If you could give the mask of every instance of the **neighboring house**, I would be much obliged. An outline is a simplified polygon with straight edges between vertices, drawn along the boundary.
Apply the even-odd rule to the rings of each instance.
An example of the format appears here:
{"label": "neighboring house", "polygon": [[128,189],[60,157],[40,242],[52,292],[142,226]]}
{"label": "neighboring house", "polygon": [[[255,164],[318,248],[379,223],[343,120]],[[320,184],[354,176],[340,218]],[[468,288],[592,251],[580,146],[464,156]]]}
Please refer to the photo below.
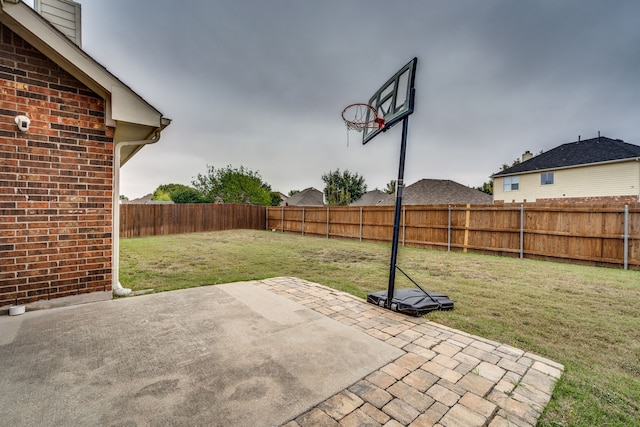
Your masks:
{"label": "neighboring house", "polygon": [[376,189],[371,191],[367,192],[359,199],[350,204],[350,206],[376,206],[381,204],[388,199],[390,195],[386,193]]}
{"label": "neighboring house", "polygon": [[288,206],[324,206],[324,198],[322,192],[312,187],[303,190],[298,192],[293,195],[282,202],[281,205]]}
{"label": "neighboring house", "polygon": [[[492,197],[478,190],[471,188],[450,180],[423,179],[411,185],[407,186],[403,189],[403,205],[440,205],[445,204],[449,205],[456,204],[489,204],[493,203]],[[386,199],[379,204],[381,205],[391,205],[395,204],[395,195],[387,195]]]}
{"label": "neighboring house", "polygon": [[0,183],[0,307],[12,304],[39,304],[44,300],[56,299],[61,303],[72,303],[84,300],[111,298],[112,293],[127,294],[118,281],[119,236],[119,190],[120,168],[145,145],[158,142],[161,131],[171,122],[80,48],[79,26],[80,4],[67,0],[35,0],[35,10],[19,0],[1,0],[0,6]]}
{"label": "neighboring house", "polygon": [[494,201],[508,203],[536,202],[607,203],[615,202],[636,203],[640,201],[640,146],[627,143],[619,139],[612,139],[603,136],[595,138],[564,144],[534,157],[528,152],[524,155],[521,163],[493,175],[494,185]]}
{"label": "neighboring house", "polygon": [[121,200],[120,203],[123,204],[174,204],[174,202],[172,201],[160,201],[152,200],[153,196],[151,193],[139,198],[131,200]]}

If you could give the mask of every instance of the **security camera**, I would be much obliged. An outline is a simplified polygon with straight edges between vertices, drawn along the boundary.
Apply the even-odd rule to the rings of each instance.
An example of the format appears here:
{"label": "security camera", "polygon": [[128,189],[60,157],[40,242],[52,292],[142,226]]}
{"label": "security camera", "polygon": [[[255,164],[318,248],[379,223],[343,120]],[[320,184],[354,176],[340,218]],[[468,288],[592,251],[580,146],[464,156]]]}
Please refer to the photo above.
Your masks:
{"label": "security camera", "polygon": [[30,123],[30,119],[26,116],[23,115],[19,115],[15,117],[15,122],[17,125],[20,131],[24,132],[28,131]]}

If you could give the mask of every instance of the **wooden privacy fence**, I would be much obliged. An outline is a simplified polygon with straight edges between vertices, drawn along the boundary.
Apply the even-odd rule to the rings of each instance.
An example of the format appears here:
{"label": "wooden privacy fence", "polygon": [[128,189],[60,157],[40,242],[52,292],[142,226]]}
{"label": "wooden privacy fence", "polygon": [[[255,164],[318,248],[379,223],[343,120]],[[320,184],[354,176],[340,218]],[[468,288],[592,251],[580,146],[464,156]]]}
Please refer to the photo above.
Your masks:
{"label": "wooden privacy fence", "polygon": [[[640,205],[626,206],[555,206],[534,204],[517,206],[508,205],[404,206],[402,210],[399,239],[401,245],[460,251],[470,251],[508,256],[556,260],[606,266],[618,266],[628,269],[640,270]],[[391,242],[394,218],[394,206],[326,207],[268,207],[266,215],[266,229],[317,236],[345,238],[376,242]]]}
{"label": "wooden privacy fence", "polygon": [[266,211],[264,206],[260,206],[240,204],[122,204],[120,208],[120,237],[136,237],[210,231],[215,231],[233,229],[254,229],[263,230],[266,219]]}

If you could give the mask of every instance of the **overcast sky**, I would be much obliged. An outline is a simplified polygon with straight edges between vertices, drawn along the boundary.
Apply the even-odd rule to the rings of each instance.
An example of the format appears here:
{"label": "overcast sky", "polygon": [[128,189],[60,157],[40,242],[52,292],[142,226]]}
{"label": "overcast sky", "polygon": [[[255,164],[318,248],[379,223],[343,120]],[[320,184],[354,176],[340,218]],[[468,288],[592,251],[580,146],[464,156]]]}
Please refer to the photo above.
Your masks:
{"label": "overcast sky", "polygon": [[322,174],[338,168],[361,174],[370,189],[381,188],[397,176],[401,134],[399,125],[362,146],[361,135],[351,131],[347,146],[347,131],[339,114],[348,103],[365,102],[382,84],[413,57],[418,57],[415,112],[409,119],[405,180],[408,185],[422,178],[449,179],[475,188],[527,150],[535,153],[578,140],[602,135],[640,145],[640,1],[550,0],[357,0],[108,0],[79,0],[82,5],[83,49],[172,121],[158,144],[144,148],[121,169],[121,193],[132,199],[153,192],[158,185],[172,183],[189,185],[197,173],[206,173],[206,167],[244,166],[258,172],[273,189],[284,193],[309,187],[323,189]]}

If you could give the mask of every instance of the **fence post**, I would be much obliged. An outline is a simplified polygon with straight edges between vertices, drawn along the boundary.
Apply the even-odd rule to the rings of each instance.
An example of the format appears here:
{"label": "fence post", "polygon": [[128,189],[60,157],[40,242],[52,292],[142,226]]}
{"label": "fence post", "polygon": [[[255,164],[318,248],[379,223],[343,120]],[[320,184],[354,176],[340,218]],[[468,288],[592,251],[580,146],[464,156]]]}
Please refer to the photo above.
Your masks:
{"label": "fence post", "polygon": [[305,217],[305,209],[303,206],[302,211],[302,227],[301,225],[302,230],[302,234],[304,237],[304,233]]}
{"label": "fence post", "polygon": [[448,230],[447,250],[449,253],[451,250],[451,236],[452,232],[451,228],[452,208],[449,204],[448,209],[448,227],[447,232]]}
{"label": "fence post", "polygon": [[624,270],[628,270],[628,260],[629,244],[628,239],[629,241],[629,206],[625,204],[624,211]]}
{"label": "fence post", "polygon": [[330,220],[330,215],[329,206],[327,206],[327,213],[326,230],[326,236],[327,240],[329,238]]}
{"label": "fence post", "polygon": [[470,220],[470,204],[466,205],[465,227],[464,236],[464,240],[463,253],[467,253],[468,251],[469,232]]}
{"label": "fence post", "polygon": [[403,248],[405,246],[406,230],[406,208],[407,207],[403,206],[402,211],[402,244]]}
{"label": "fence post", "polygon": [[284,232],[284,206],[282,206],[281,213],[281,231]]}
{"label": "fence post", "polygon": [[265,230],[269,230],[268,220],[269,218],[269,208],[267,205],[266,209],[266,213],[265,224],[266,222]]}
{"label": "fence post", "polygon": [[520,259],[523,259],[524,249],[524,206],[522,203],[520,206]]}
{"label": "fence post", "polygon": [[360,210],[359,229],[359,241],[362,241],[363,229],[363,208],[361,205]]}

